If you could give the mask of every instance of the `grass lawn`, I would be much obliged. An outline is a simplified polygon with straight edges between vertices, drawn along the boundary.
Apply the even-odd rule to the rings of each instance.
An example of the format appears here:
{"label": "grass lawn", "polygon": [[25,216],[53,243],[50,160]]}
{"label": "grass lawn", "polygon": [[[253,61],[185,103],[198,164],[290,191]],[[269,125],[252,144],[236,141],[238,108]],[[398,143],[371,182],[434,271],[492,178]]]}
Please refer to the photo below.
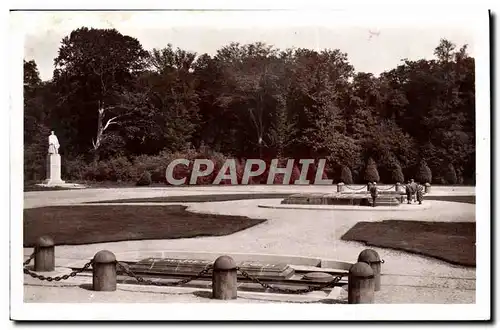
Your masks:
{"label": "grass lawn", "polygon": [[131,240],[186,238],[200,236],[219,236],[228,235],[262,223],[267,220],[256,219],[240,216],[212,215],[187,212],[185,206],[176,205],[168,206],[145,206],[131,205],[113,206],[84,205],[80,206],[60,206],[25,209],[24,214],[23,230],[24,247],[33,247],[37,238],[44,235],[50,235],[57,245],[72,245]]}
{"label": "grass lawn", "polygon": [[432,222],[397,220],[386,220],[379,222],[359,222],[341,237],[343,240],[364,242],[368,245],[407,251],[443,260],[453,264],[472,267],[476,267],[476,226],[475,222]]}

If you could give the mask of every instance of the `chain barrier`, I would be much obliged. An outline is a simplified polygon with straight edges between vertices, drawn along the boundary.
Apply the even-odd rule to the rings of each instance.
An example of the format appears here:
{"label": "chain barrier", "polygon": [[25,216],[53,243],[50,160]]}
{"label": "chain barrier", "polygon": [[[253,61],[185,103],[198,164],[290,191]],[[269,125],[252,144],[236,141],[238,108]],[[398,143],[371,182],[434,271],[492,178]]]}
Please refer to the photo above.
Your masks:
{"label": "chain barrier", "polygon": [[[309,286],[305,289],[295,289],[281,288],[262,282],[257,278],[250,275],[245,271],[238,267],[237,269],[243,276],[251,281],[260,285],[264,288],[278,293],[295,294],[303,294],[335,286],[344,276],[338,275],[331,281],[319,286]],[[143,283],[148,285],[161,286],[175,286],[184,285],[194,280],[196,280],[208,274],[213,268],[213,264],[210,264],[197,274],[188,278],[174,282],[158,282],[150,280],[147,280],[133,272],[120,262],[117,262],[117,274],[118,270],[135,279],[139,283]],[[90,260],[80,269],[64,275],[54,277],[41,275],[31,271],[25,267],[23,268],[24,273],[40,280],[50,282],[55,281],[66,280],[71,277],[73,277],[87,270],[93,264],[93,260]],[[22,265],[26,266],[33,260],[35,253],[33,253]]]}
{"label": "chain barrier", "polygon": [[[348,189],[356,191],[360,191],[360,190],[368,188],[366,187],[368,186],[364,186],[360,188],[353,188],[349,186],[346,185],[345,187]],[[379,188],[377,189],[383,191],[387,191],[391,190],[397,186],[395,185],[390,186],[392,187],[387,188],[383,189],[385,188],[376,187]]]}
{"label": "chain barrier", "polygon": [[177,286],[186,284],[192,281],[200,278],[209,273],[210,269],[211,271],[214,265],[210,264],[197,274],[188,278],[175,282],[156,282],[151,280],[147,280],[140,276],[134,273],[125,266],[119,262],[117,262],[118,268],[122,270],[124,273],[138,281],[138,283],[143,283],[148,285],[161,286]]}
{"label": "chain barrier", "polygon": [[391,189],[395,188],[395,185],[394,185],[390,187],[385,189],[379,188],[377,189],[384,191],[393,190]]}
{"label": "chain barrier", "polygon": [[35,252],[33,252],[26,261],[23,262],[23,266],[25,266],[29,265],[29,263],[33,260],[35,256]]}
{"label": "chain barrier", "polygon": [[[39,279],[39,280],[51,282],[54,281],[66,280],[71,277],[75,277],[78,274],[83,272],[89,268],[93,263],[93,260],[91,260],[85,264],[83,268],[80,269],[64,275],[54,277],[41,275],[31,271],[25,267],[23,268],[23,272],[26,274],[31,276],[31,277]],[[31,261],[34,257],[35,253],[33,253],[23,264],[23,266],[27,266]]]}
{"label": "chain barrier", "polygon": [[261,281],[257,278],[250,276],[247,272],[243,270],[238,267],[237,270],[246,278],[250,280],[255,283],[259,284],[266,289],[279,293],[292,294],[303,294],[324,289],[326,288],[335,286],[344,276],[337,276],[331,281],[324,284],[320,286],[310,286],[306,289],[295,289],[279,288],[275,286],[270,285]]}
{"label": "chain barrier", "polygon": [[351,187],[346,185],[345,187],[348,189],[356,191],[359,191],[363,189],[366,189],[367,187],[366,185],[358,189],[356,188],[351,188]]}

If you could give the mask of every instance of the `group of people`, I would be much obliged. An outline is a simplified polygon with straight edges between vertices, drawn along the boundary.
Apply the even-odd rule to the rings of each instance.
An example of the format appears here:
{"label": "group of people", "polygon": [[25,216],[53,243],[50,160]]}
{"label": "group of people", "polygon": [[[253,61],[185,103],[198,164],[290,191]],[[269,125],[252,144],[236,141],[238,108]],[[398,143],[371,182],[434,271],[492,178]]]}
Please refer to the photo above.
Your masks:
{"label": "group of people", "polygon": [[412,201],[417,201],[421,206],[423,199],[424,190],[423,186],[417,183],[412,179],[405,185],[405,190],[407,198],[407,204],[411,204]]}
{"label": "group of people", "polygon": [[[423,199],[424,190],[423,186],[417,183],[411,178],[405,186],[405,190],[407,198],[407,203],[410,204],[414,201],[417,201],[421,206]],[[376,200],[378,196],[378,188],[375,181],[369,187],[369,191],[371,195],[372,201],[372,207],[376,207]]]}

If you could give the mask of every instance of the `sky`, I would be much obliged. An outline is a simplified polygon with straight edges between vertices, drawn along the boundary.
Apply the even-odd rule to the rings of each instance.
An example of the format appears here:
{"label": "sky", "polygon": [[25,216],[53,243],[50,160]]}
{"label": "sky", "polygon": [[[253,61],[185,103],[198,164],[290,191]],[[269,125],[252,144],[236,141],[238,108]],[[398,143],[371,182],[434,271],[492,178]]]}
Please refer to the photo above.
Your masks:
{"label": "sky", "polygon": [[257,12],[152,11],[131,12],[44,12],[13,12],[11,23],[12,28],[22,35],[24,40],[24,59],[35,60],[38,66],[42,80],[52,79],[53,61],[57,55],[61,40],[73,30],[82,26],[97,28],[116,28],[120,33],[137,38],[146,50],[165,47],[169,43],[176,47],[201,54],[206,53],[213,55],[217,49],[232,42],[238,42],[244,44],[260,41],[280,49],[298,47],[320,50],[327,48],[340,50],[347,53],[349,61],[357,71],[370,72],[376,75],[399,65],[404,58],[412,59],[433,58],[433,52],[441,38],[445,38],[460,46],[467,44],[469,53],[474,57],[474,41],[476,34],[472,16],[434,15],[424,12],[410,16],[392,13],[382,15],[354,12]]}

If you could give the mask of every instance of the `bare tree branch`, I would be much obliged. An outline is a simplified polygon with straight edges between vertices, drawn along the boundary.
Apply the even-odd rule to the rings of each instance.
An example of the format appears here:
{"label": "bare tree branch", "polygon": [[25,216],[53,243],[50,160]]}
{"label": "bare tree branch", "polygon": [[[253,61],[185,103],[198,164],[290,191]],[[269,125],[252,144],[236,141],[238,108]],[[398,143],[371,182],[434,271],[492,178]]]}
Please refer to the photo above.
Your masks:
{"label": "bare tree branch", "polygon": [[103,133],[109,126],[109,125],[116,124],[116,122],[114,122],[114,120],[122,116],[116,116],[108,120],[103,129],[102,130]]}

